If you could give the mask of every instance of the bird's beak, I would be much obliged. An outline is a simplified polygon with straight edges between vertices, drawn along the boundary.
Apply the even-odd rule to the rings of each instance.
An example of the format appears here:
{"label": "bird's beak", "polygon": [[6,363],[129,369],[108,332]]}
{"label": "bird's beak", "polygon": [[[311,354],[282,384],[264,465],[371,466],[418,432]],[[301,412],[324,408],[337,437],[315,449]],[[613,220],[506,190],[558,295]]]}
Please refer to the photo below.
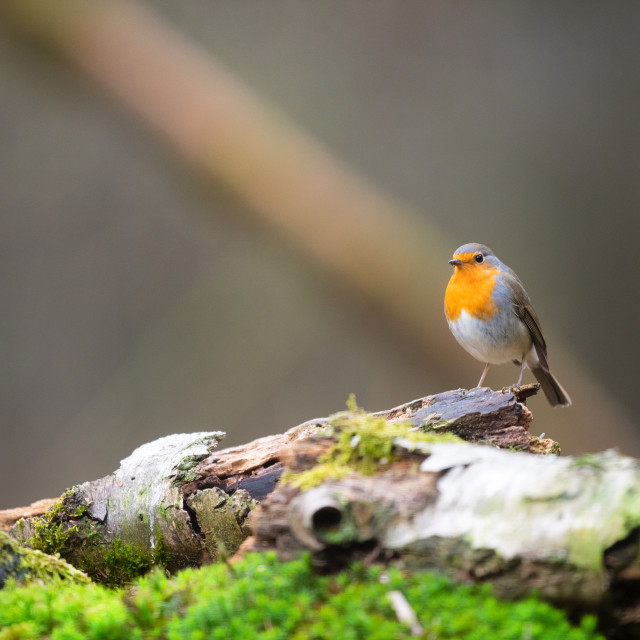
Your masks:
{"label": "bird's beak", "polygon": [[458,259],[451,259],[453,260],[449,260],[449,264],[453,266],[460,266],[462,265],[462,261]]}

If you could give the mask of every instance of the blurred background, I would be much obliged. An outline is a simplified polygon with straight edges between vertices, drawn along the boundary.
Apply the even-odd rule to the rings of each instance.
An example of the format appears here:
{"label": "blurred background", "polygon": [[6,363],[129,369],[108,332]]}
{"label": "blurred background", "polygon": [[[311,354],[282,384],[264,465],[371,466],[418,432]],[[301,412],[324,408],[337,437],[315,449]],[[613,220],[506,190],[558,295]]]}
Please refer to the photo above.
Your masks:
{"label": "blurred background", "polygon": [[[535,435],[543,431],[569,454],[612,447],[640,456],[638,361],[640,197],[640,4],[586,1],[533,3],[367,0],[217,0],[130,2],[76,0],[5,0],[0,9],[0,508],[16,507],[110,473],[136,446],[165,434],[223,429],[231,446],[340,410],[352,391],[365,409],[379,410],[446,389],[474,386],[484,366],[463,352],[448,332],[442,310],[451,252],[466,241],[484,242],[520,274],[541,318],[553,370],[574,399],[573,408],[551,410],[542,396],[530,400]],[[497,389],[516,381],[517,368],[506,365],[490,369],[486,383]]]}

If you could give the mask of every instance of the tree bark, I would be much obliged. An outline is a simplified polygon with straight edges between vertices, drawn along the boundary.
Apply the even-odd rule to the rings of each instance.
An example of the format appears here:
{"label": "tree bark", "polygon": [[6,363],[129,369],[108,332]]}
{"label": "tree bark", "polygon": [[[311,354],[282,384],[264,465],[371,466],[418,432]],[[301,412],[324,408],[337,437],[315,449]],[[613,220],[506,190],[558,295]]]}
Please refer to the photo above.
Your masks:
{"label": "tree bark", "polygon": [[[307,466],[315,464],[318,456],[335,441],[324,436],[319,442],[311,437],[329,423],[329,418],[308,421],[282,434],[258,439],[245,445],[217,451],[224,434],[220,432],[171,435],[141,446],[122,462],[119,470],[104,478],[79,485],[64,494],[43,517],[20,520],[11,530],[16,539],[49,553],[55,552],[96,579],[115,584],[126,582],[154,565],[162,565],[171,571],[228,556],[234,553],[249,534],[248,513],[274,491],[286,463],[292,467],[291,452],[307,447]],[[540,450],[550,450],[557,445],[551,441],[541,441],[528,435],[531,414],[524,404],[525,398],[538,390],[535,384],[516,389],[494,392],[489,389],[457,390],[423,398],[378,414],[391,422],[406,421],[418,428],[435,432],[453,432],[472,442],[486,442],[495,446],[530,450],[533,444]],[[399,481],[412,486],[415,477],[408,475]],[[5,521],[17,513],[4,513]]]}
{"label": "tree bark", "polygon": [[[249,534],[248,515],[258,502],[272,491],[284,468],[279,461],[283,449],[315,429],[313,424],[305,424],[281,434],[258,439],[248,444],[217,452],[216,448],[225,434],[220,432],[171,435],[143,445],[122,461],[119,469],[109,476],[73,487],[51,506],[43,516],[21,518],[10,529],[11,535],[24,544],[48,553],[56,553],[97,580],[115,585],[129,582],[155,565],[160,565],[172,571],[188,566],[195,566],[233,554]],[[30,514],[28,507],[0,512],[0,522],[10,523],[20,513]]]}
{"label": "tree bark", "polygon": [[[315,563],[329,570],[358,558],[445,571],[459,579],[491,582],[499,593],[510,598],[535,589],[546,599],[576,612],[595,611],[611,620],[613,627],[638,631],[640,622],[640,462],[611,452],[577,458],[535,455],[526,452],[556,453],[557,443],[528,435],[532,415],[523,403],[538,390],[537,384],[495,392],[485,388],[451,391],[424,398],[375,414],[354,411],[310,421],[286,432],[218,452],[222,432],[170,435],[136,449],[111,476],[73,487],[44,516],[19,521],[10,532],[21,542],[62,557],[104,583],[121,585],[156,564],[174,570],[226,557],[241,547],[241,551],[276,549],[284,559],[308,550]],[[415,430],[453,433],[471,442],[413,441],[410,429],[398,433],[370,476],[353,470],[339,479],[330,476],[306,491],[295,486],[303,471],[321,469],[317,459],[328,461],[350,420],[365,420],[376,419],[375,429],[405,421]],[[14,512],[0,512],[0,522],[7,520]],[[355,448],[360,437],[356,432],[349,440]]]}
{"label": "tree bark", "polygon": [[[330,479],[304,492],[292,483],[282,483],[251,515],[253,534],[242,546],[240,552],[276,550],[286,559],[308,551],[316,565],[330,571],[358,559],[398,564],[408,568],[431,568],[463,581],[490,582],[500,596],[513,599],[533,590],[552,603],[577,614],[596,612],[612,638],[640,637],[640,461],[610,451],[578,457],[545,456],[465,443],[417,443],[394,439],[395,461],[374,475],[351,474],[340,480]],[[298,475],[311,467],[330,445],[318,435],[296,443],[289,452],[287,467]],[[442,399],[414,412],[410,406],[410,422],[417,423]],[[455,425],[459,432],[467,432],[469,412]],[[408,407],[383,413],[391,417],[404,416]],[[485,425],[483,415],[474,417],[475,425]],[[478,430],[470,440],[485,439]],[[444,404],[457,392],[447,392]]]}

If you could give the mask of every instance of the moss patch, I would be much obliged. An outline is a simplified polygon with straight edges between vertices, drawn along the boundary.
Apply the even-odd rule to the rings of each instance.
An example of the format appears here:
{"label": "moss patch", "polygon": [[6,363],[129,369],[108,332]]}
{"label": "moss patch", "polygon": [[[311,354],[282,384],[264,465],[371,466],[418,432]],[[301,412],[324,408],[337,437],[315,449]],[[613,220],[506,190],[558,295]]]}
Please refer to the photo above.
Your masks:
{"label": "moss patch", "polygon": [[0,590],[9,579],[17,582],[37,580],[39,583],[60,580],[74,581],[80,583],[89,582],[89,578],[85,575],[60,558],[46,555],[40,551],[29,549],[22,547],[6,533],[0,531]]}
{"label": "moss patch", "polygon": [[94,581],[110,588],[116,588],[132,584],[134,580],[149,572],[155,566],[164,568],[168,561],[169,553],[162,539],[157,542],[153,550],[140,549],[134,545],[125,543],[117,537],[108,544],[101,544],[90,547],[83,548],[82,553],[78,553],[74,558],[75,565],[87,574]]}
{"label": "moss patch", "polygon": [[[28,541],[28,545],[33,549],[41,551],[47,554],[54,554],[62,551],[70,537],[79,530],[77,526],[68,524],[63,522],[63,517],[66,512],[65,505],[65,500],[71,496],[73,492],[67,492],[41,517],[34,520],[33,534]],[[82,505],[77,505],[70,517],[81,517],[86,510],[86,506]]]}
{"label": "moss patch", "polygon": [[143,553],[131,545],[124,545],[120,539],[114,539],[110,544],[104,560],[104,568],[107,578],[104,582],[109,586],[117,586],[130,583],[136,578],[146,573],[152,568],[153,562],[151,554]]}
{"label": "moss patch", "polygon": [[120,638],[233,638],[237,640],[368,638],[373,640],[408,639],[412,637],[411,629],[398,620],[390,602],[389,592],[400,591],[406,597],[424,631],[424,638],[480,640],[499,637],[503,640],[603,640],[596,630],[594,617],[585,617],[577,627],[570,624],[562,612],[532,597],[513,604],[497,601],[488,585],[481,587],[457,586],[445,577],[426,572],[412,573],[358,565],[333,576],[319,576],[314,573],[307,558],[287,563],[279,563],[273,554],[253,554],[231,567],[221,564],[182,572],[170,579],[158,570],[137,581],[132,589],[111,591],[94,584],[62,586],[51,591],[39,586],[9,589],[0,593],[0,640],[62,638],[68,640]]}
{"label": "moss patch", "polygon": [[594,454],[589,453],[577,456],[572,459],[572,465],[575,469],[580,467],[589,469],[595,472],[599,472],[603,470],[605,466],[602,454]]}
{"label": "moss patch", "polygon": [[400,457],[398,443],[409,444],[429,444],[449,442],[464,442],[458,436],[446,433],[442,434],[428,433],[415,429],[409,422],[389,422],[384,417],[372,415],[357,406],[352,394],[347,403],[348,410],[329,416],[326,435],[338,441],[324,454],[318,458],[318,465],[311,469],[298,474],[287,473],[283,474],[281,481],[306,490],[319,485],[328,479],[340,479],[353,472],[371,476]]}
{"label": "moss patch", "polygon": [[156,543],[152,555],[152,564],[157,567],[165,568],[169,565],[171,558],[169,547],[166,544],[162,535],[158,533],[156,536]]}
{"label": "moss patch", "polygon": [[153,549],[146,548],[143,543],[137,544],[118,538],[111,540],[104,524],[90,517],[87,512],[89,507],[83,502],[82,493],[72,490],[67,491],[42,517],[16,523],[12,533],[21,543],[30,548],[50,555],[57,554],[67,562],[89,576],[93,580],[111,588],[118,587],[132,583],[134,579],[148,572],[153,566],[166,567],[170,559],[170,554],[160,533],[156,532],[156,544]]}

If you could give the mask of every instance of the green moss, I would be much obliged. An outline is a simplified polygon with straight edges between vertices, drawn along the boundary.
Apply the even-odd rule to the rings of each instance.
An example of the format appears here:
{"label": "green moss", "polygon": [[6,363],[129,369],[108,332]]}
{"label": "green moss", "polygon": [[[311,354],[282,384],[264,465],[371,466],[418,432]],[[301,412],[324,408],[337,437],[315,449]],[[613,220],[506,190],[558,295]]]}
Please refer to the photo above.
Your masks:
{"label": "green moss", "polygon": [[603,470],[604,464],[601,456],[597,454],[586,454],[574,457],[572,461],[572,467],[583,467],[592,469],[594,471],[599,471]]}
{"label": "green moss", "polygon": [[405,445],[423,443],[430,444],[448,442],[463,442],[460,438],[452,434],[435,434],[413,429],[413,425],[407,422],[389,422],[384,417],[371,414],[358,407],[352,394],[347,402],[348,410],[330,416],[327,427],[326,435],[337,439],[336,443],[324,454],[318,458],[318,465],[307,471],[297,474],[284,473],[281,481],[306,490],[319,485],[327,479],[340,479],[353,472],[365,475],[372,475],[387,466],[399,457],[396,451],[399,439]]}
{"label": "green moss", "polygon": [[29,580],[48,581],[54,579],[60,579],[83,583],[91,581],[88,576],[63,560],[59,558],[50,556],[38,551],[32,551],[31,553],[27,552],[22,556],[22,567],[26,570]]}
{"label": "green moss", "polygon": [[557,442],[553,442],[550,449],[550,453],[557,456],[561,455],[561,448],[559,443]]}
{"label": "green moss", "polygon": [[114,539],[110,544],[104,563],[105,569],[110,578],[107,584],[113,586],[130,583],[136,578],[148,572],[152,566],[152,558],[150,554],[143,553],[131,545],[123,544],[120,539]]}
{"label": "green moss", "polygon": [[[43,516],[35,520],[34,525],[33,535],[28,541],[28,545],[33,549],[39,550],[47,554],[52,554],[59,553],[64,547],[70,537],[73,533],[77,533],[78,529],[76,525],[70,525],[62,522],[62,517],[65,512],[64,503],[64,499],[67,494],[63,494],[60,500],[55,503],[49,509]],[[83,512],[86,511],[86,506]]]}
{"label": "green moss", "polygon": [[285,472],[281,478],[281,483],[289,483],[305,491],[312,488],[320,485],[330,479],[335,480],[339,480],[345,477],[354,471],[352,467],[340,461],[328,459],[328,454],[320,457],[317,465],[310,469],[299,474]]}
{"label": "green moss", "polygon": [[[131,545],[124,545],[118,538],[108,545],[104,543],[104,533],[102,525],[85,516],[89,507],[82,502],[79,494],[70,489],[41,517],[30,521],[31,526],[18,524],[16,532],[18,538],[25,538],[24,542],[28,547],[50,555],[58,555],[94,580],[110,587],[115,587],[130,583],[135,578],[150,570],[152,566],[151,554],[143,554]],[[74,525],[72,519],[77,521]]]}
{"label": "green moss", "polygon": [[[35,585],[22,588],[8,588],[0,593],[0,640],[41,640],[52,638],[68,640],[95,639],[114,640],[125,637],[140,638],[140,633],[135,631],[129,621],[129,614],[121,597],[93,583],[74,587],[58,586],[54,589],[43,589],[41,585]],[[125,630],[130,633],[123,635]]]}
{"label": "green moss", "polygon": [[8,580],[23,581],[38,581],[39,583],[63,580],[79,582],[89,582],[89,578],[66,562],[58,557],[46,555],[40,551],[29,549],[21,546],[7,534],[0,530],[0,589]]}
{"label": "green moss", "polygon": [[133,545],[124,543],[121,539],[116,538],[107,545],[102,544],[91,547],[85,547],[82,554],[77,554],[76,565],[96,582],[110,588],[116,588],[131,584],[135,579],[143,575],[152,569],[155,564],[165,567],[168,554],[163,541],[161,541],[157,554],[153,552],[139,549]]}
{"label": "green moss", "polygon": [[253,554],[231,567],[221,564],[186,570],[169,579],[158,570],[137,581],[132,589],[111,591],[93,584],[62,586],[51,591],[40,586],[13,588],[0,592],[0,640],[60,638],[67,640],[159,637],[173,640],[205,638],[230,638],[246,640],[365,638],[373,640],[406,639],[413,637],[406,625],[398,621],[389,601],[389,591],[401,590],[415,612],[427,638],[478,640],[497,638],[504,640],[599,640],[593,617],[584,617],[579,627],[571,626],[562,612],[531,597],[513,604],[497,601],[489,587],[456,586],[448,578],[425,572],[410,573],[358,565],[333,576],[319,576],[314,573],[307,558],[287,563],[279,563],[273,554]]}
{"label": "green moss", "polygon": [[[138,526],[138,522],[127,521],[118,534],[118,538],[111,540],[111,534],[104,523],[91,518],[87,512],[89,507],[81,502],[81,494],[69,490],[43,517],[17,524],[13,533],[23,544],[48,554],[56,554],[97,582],[113,588],[128,584],[155,566],[176,570],[190,563],[197,564],[200,552],[198,544],[194,543],[195,550],[193,558],[171,554],[170,548],[166,545],[157,522],[154,534],[157,543],[149,549],[148,529]],[[168,510],[159,509],[157,513],[159,518]]]}
{"label": "green moss", "polygon": [[154,566],[165,568],[168,566],[171,558],[169,548],[166,544],[161,533],[156,533],[156,543],[152,555],[152,562]]}
{"label": "green moss", "polygon": [[61,523],[51,524],[44,519],[36,522],[34,530],[34,536],[30,539],[29,544],[33,549],[39,550],[47,554],[52,554],[59,553],[64,547],[70,536],[78,530],[76,526],[67,527]]}
{"label": "green moss", "polygon": [[72,489],[64,493],[57,502],[52,505],[43,516],[31,520],[27,524],[23,519],[16,524],[14,530],[16,537],[32,548],[51,555],[58,553],[64,556],[69,549],[69,542],[79,531],[79,526],[68,521],[73,520],[82,521],[82,527],[84,528],[85,515],[89,507],[83,502],[80,494]]}

